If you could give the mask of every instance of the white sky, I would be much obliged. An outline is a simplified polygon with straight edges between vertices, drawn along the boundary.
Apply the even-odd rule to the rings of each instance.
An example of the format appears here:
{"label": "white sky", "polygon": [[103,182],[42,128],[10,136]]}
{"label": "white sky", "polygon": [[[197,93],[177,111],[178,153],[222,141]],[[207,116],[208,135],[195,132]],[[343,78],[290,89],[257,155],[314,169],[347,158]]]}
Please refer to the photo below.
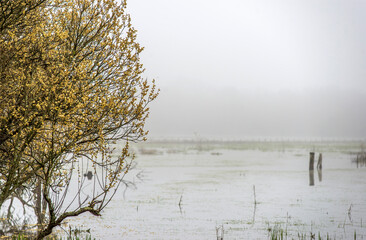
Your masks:
{"label": "white sky", "polygon": [[133,24],[138,31],[138,41],[146,48],[140,58],[146,69],[145,76],[149,79],[155,79],[161,91],[159,98],[151,106],[151,115],[147,125],[152,137],[167,137],[192,136],[196,133],[203,137],[242,138],[266,136],[279,137],[310,137],[325,138],[329,137],[366,138],[366,0],[186,0],[128,0],[128,11],[131,15]]}

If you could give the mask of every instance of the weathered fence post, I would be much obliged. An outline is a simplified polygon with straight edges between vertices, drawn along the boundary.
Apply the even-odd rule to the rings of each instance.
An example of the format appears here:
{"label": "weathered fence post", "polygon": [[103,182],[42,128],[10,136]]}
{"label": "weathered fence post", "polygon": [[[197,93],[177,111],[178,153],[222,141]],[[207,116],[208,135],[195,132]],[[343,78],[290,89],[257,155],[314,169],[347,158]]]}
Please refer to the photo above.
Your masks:
{"label": "weathered fence post", "polygon": [[310,152],[309,170],[309,185],[312,186],[314,185],[314,152]]}
{"label": "weathered fence post", "polygon": [[87,177],[88,180],[91,180],[93,176],[93,175],[92,171],[88,171],[87,173],[84,173],[84,177]]}
{"label": "weathered fence post", "polygon": [[319,182],[323,181],[322,180],[322,153],[320,153],[319,156],[318,160],[317,167]]}
{"label": "weathered fence post", "polygon": [[322,153],[320,153],[319,156],[318,160],[317,167],[318,170],[322,170]]}
{"label": "weathered fence post", "polygon": [[310,157],[309,166],[309,170],[314,170],[314,152],[310,152]]}

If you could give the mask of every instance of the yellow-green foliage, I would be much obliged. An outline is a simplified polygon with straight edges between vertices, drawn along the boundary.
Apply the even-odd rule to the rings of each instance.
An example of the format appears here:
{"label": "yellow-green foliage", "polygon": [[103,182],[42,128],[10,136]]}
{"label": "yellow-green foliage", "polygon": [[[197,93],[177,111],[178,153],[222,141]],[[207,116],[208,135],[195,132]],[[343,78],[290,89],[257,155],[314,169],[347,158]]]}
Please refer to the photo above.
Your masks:
{"label": "yellow-green foliage", "polygon": [[[33,185],[36,179],[42,181],[43,191],[47,196],[49,188],[62,188],[68,181],[67,175],[73,162],[77,161],[80,156],[87,156],[93,164],[108,166],[108,177],[105,182],[105,190],[113,187],[117,182],[118,176],[123,173],[125,157],[129,156],[128,141],[143,140],[147,133],[143,127],[149,111],[147,105],[158,96],[154,84],[149,85],[147,81],[141,78],[142,65],[139,61],[139,55],[143,49],[136,41],[136,31],[131,25],[130,17],[125,11],[126,1],[106,0],[14,0],[0,2],[0,208],[4,201],[18,189]],[[109,147],[110,141],[125,140],[126,144],[117,162],[109,157]],[[96,159],[97,154],[101,155],[100,161]]]}

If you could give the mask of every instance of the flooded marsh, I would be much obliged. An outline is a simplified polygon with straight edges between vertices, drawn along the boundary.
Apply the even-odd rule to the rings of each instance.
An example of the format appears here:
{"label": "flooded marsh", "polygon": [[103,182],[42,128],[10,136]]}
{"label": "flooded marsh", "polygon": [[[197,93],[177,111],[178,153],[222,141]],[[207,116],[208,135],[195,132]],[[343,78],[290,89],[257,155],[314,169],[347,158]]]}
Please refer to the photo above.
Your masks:
{"label": "flooded marsh", "polygon": [[[366,168],[358,165],[353,161],[360,149],[360,142],[201,142],[177,142],[153,142],[134,145],[137,166],[128,175],[134,185],[125,191],[121,188],[99,218],[86,215],[80,216],[69,221],[70,225],[91,228],[91,235],[97,239],[215,239],[223,233],[224,239],[269,239],[274,231],[282,231],[288,239],[300,239],[301,235],[310,237],[314,235],[326,239],[327,235],[332,239],[366,239]],[[315,168],[313,172],[309,172],[309,152],[315,152]],[[319,153],[322,153],[322,170],[316,168]]]}

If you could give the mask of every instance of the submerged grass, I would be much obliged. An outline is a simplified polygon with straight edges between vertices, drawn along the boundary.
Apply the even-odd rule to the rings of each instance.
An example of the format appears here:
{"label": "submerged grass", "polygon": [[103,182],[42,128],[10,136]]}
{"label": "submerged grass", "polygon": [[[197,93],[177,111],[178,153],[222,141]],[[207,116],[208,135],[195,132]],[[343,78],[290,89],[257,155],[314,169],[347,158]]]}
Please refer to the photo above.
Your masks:
{"label": "submerged grass", "polygon": [[[53,234],[50,235],[44,238],[46,240],[94,240],[96,239],[92,237],[90,233],[90,229],[84,230],[80,228],[78,228],[72,229],[70,226],[67,236],[61,236]],[[7,236],[0,237],[0,239],[9,240],[30,240],[35,238],[36,237],[35,233],[30,233],[20,232],[18,234],[6,237]]]}
{"label": "submerged grass", "polygon": [[[309,234],[303,233],[297,233],[297,236],[289,236],[286,229],[283,229],[280,225],[276,225],[272,228],[268,227],[269,237],[270,240],[317,240],[334,240],[338,239],[336,237],[332,238],[328,233],[324,236],[323,237],[319,231],[317,235],[314,233],[310,232]],[[357,235],[356,231],[354,231],[353,240],[357,240]]]}
{"label": "submerged grass", "polygon": [[[72,236],[62,237],[56,236],[46,237],[45,240],[95,240],[95,238],[92,238],[91,235],[87,235],[82,237],[80,236]],[[12,236],[12,237],[8,239],[15,240],[29,240],[34,239],[34,237],[26,236],[22,234],[20,234],[16,236]],[[5,237],[4,239],[6,239]]]}

